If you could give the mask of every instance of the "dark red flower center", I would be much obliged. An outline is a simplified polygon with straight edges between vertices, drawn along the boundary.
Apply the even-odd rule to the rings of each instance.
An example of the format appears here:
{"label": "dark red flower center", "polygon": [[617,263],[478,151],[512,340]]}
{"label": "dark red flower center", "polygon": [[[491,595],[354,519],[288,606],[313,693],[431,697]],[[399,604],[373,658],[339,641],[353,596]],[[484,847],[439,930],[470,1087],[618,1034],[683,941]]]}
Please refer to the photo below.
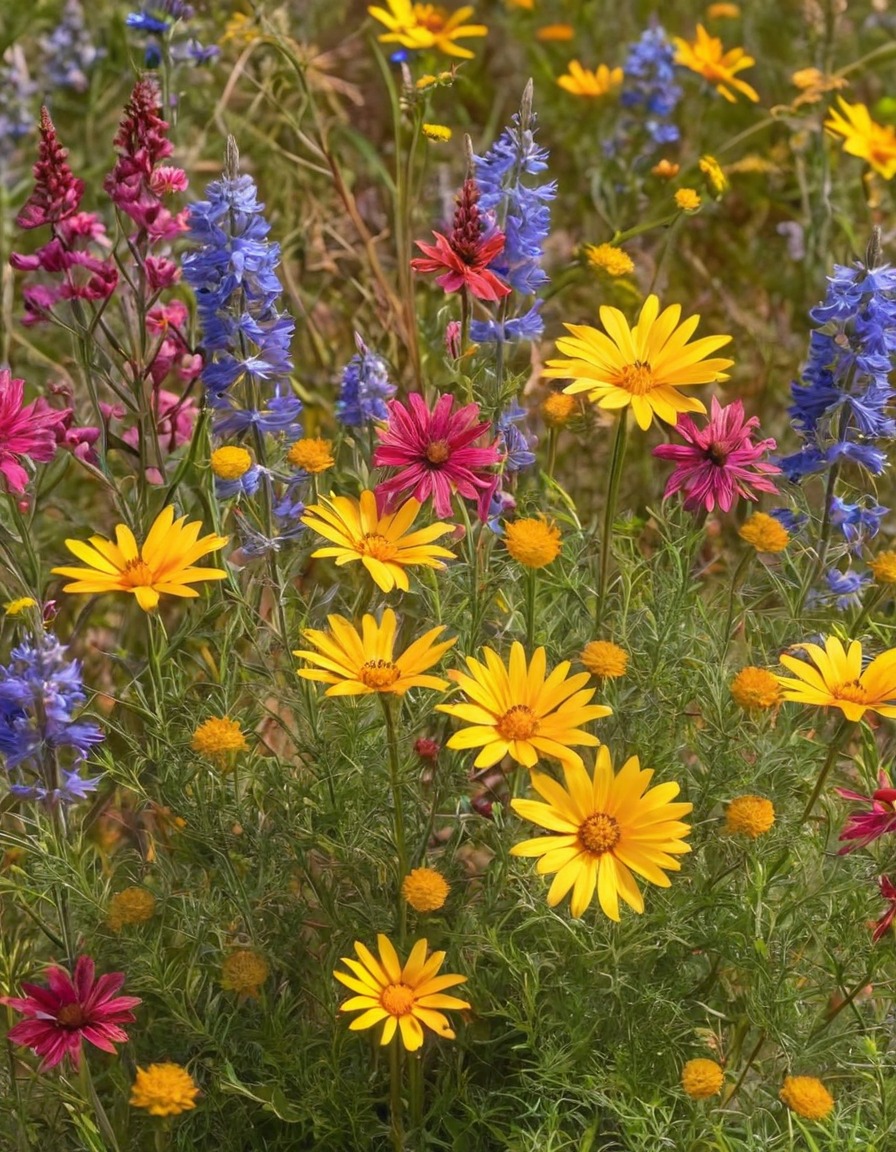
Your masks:
{"label": "dark red flower center", "polygon": [[71,1003],[63,1006],[58,1012],[57,1019],[58,1023],[65,1028],[76,1030],[84,1026],[87,1022],[87,1018],[80,1003]]}
{"label": "dark red flower center", "polygon": [[707,454],[712,463],[720,467],[724,466],[727,461],[728,454],[724,447],[716,442],[712,442],[708,447]]}
{"label": "dark red flower center", "polygon": [[450,455],[450,447],[448,441],[443,439],[432,441],[427,445],[425,452],[426,459],[432,464],[437,465],[445,463],[448,459]]}

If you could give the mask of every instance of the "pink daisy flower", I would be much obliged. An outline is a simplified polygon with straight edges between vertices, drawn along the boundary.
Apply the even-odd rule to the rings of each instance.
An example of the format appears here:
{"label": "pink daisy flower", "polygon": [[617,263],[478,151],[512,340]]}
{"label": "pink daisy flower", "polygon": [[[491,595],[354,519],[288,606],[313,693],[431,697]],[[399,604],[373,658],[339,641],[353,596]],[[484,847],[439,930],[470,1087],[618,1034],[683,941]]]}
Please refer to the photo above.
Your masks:
{"label": "pink daisy flower", "polygon": [[0,369],[0,476],[4,477],[10,490],[15,493],[23,493],[29,477],[20,460],[26,457],[35,462],[48,462],[52,460],[57,448],[57,439],[64,433],[64,421],[69,412],[52,409],[42,397],[24,406],[24,380],[12,377],[8,369]]}
{"label": "pink daisy flower", "polygon": [[739,497],[755,501],[759,492],[775,494],[779,491],[768,476],[782,471],[776,466],[761,460],[762,455],[776,447],[776,441],[771,438],[754,443],[751,438],[760,423],[756,417],[745,420],[742,402],[738,400],[724,408],[713,397],[710,419],[703,429],[698,429],[690,415],[680,414],[675,430],[687,441],[687,445],[662,444],[652,450],[655,456],[675,462],[677,466],[667,482],[664,499],[679,491],[685,492],[684,507],[692,512],[702,505],[711,512],[716,504],[727,513]]}
{"label": "pink daisy flower", "polygon": [[115,1053],[114,1042],[127,1042],[128,1037],[119,1024],[133,1022],[135,1018],[131,1010],[142,1001],[133,996],[115,996],[125,981],[124,973],[109,973],[94,980],[95,970],[93,959],[81,955],[76,962],[73,979],[63,968],[51,967],[47,973],[48,988],[26,983],[22,987],[28,995],[24,998],[2,997],[0,1001],[27,1016],[7,1033],[10,1041],[32,1049],[43,1059],[39,1071],[48,1071],[68,1056],[76,1069],[80,1064],[82,1040],[86,1040],[103,1051]]}
{"label": "pink daisy flower", "polygon": [[857,848],[866,846],[886,833],[896,832],[896,791],[886,771],[880,771],[879,776],[879,787],[869,797],[848,789],[836,788],[837,794],[842,798],[872,805],[869,810],[851,814],[844,829],[839,836],[840,841],[854,841],[840,849],[839,854],[846,854]]}
{"label": "pink daisy flower", "polygon": [[872,938],[874,943],[879,941],[888,931],[896,918],[896,887],[887,876],[882,876],[879,880],[881,898],[889,902],[888,907],[875,924]]}
{"label": "pink daisy flower", "polygon": [[472,403],[454,410],[455,398],[450,395],[441,395],[431,412],[421,394],[413,393],[408,396],[408,407],[396,399],[388,402],[388,422],[377,431],[381,442],[374,452],[373,464],[378,467],[394,467],[401,471],[376,487],[377,499],[383,509],[390,510],[407,491],[422,504],[432,496],[436,515],[444,519],[451,515],[451,497],[454,492],[469,500],[479,500],[483,493],[494,485],[495,475],[485,470],[500,462],[501,454],[496,444],[474,447],[473,443],[489,430],[489,421],[480,421],[479,405]]}

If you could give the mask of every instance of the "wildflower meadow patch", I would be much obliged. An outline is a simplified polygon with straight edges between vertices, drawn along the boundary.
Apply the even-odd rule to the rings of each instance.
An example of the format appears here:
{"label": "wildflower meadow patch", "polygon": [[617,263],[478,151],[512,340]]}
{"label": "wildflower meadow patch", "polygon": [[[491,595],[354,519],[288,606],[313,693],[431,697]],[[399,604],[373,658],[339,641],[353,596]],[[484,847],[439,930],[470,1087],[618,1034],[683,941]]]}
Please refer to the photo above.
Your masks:
{"label": "wildflower meadow patch", "polygon": [[891,1],[618,4],[602,0],[480,0],[476,5],[325,0],[43,0],[0,6],[0,1011],[0,1152],[661,1152],[892,1152],[896,1147],[896,502],[891,454],[896,437],[896,8]]}

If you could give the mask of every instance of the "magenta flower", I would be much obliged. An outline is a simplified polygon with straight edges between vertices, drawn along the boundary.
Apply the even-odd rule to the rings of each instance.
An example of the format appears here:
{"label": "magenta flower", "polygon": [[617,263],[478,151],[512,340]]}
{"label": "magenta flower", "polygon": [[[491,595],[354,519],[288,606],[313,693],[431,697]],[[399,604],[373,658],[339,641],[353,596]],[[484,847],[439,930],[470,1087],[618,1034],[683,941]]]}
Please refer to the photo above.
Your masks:
{"label": "magenta flower", "polygon": [[755,501],[759,492],[776,494],[779,490],[767,476],[780,473],[780,468],[760,459],[764,454],[776,447],[776,441],[771,438],[754,443],[751,438],[760,423],[756,417],[745,420],[742,402],[738,400],[724,408],[713,397],[710,418],[704,429],[698,429],[690,415],[680,414],[675,430],[688,442],[686,446],[666,444],[653,448],[654,456],[675,462],[677,466],[667,482],[664,500],[680,490],[685,493],[684,507],[692,512],[702,505],[711,512],[717,502],[722,511],[729,511],[739,497]]}
{"label": "magenta flower", "polygon": [[879,880],[881,898],[889,902],[889,906],[875,924],[872,938],[873,942],[879,941],[888,931],[896,918],[896,887],[887,876],[882,876]]}
{"label": "magenta flower", "polygon": [[5,479],[9,489],[15,493],[22,493],[30,477],[20,461],[24,458],[43,463],[51,461],[56,452],[57,440],[63,433],[65,419],[69,412],[52,409],[42,397],[24,406],[24,380],[12,377],[8,369],[0,369],[0,473]]}
{"label": "magenta flower", "polygon": [[95,968],[92,958],[81,956],[76,961],[74,979],[60,967],[51,967],[47,973],[48,988],[26,983],[22,989],[28,994],[25,998],[3,997],[0,1002],[27,1016],[7,1033],[10,1041],[32,1049],[43,1059],[39,1071],[48,1071],[68,1056],[76,1069],[80,1064],[82,1039],[105,1051],[115,1053],[114,1042],[127,1042],[128,1036],[119,1025],[136,1019],[130,1010],[142,1001],[133,996],[115,996],[125,981],[124,973],[109,973],[94,980]]}
{"label": "magenta flower", "polygon": [[840,849],[839,854],[846,854],[857,848],[866,846],[886,833],[896,831],[896,788],[893,787],[887,772],[881,771],[879,775],[879,787],[868,797],[848,789],[840,788],[834,789],[841,798],[872,805],[870,810],[851,814],[844,829],[839,836],[840,841],[854,841]]}
{"label": "magenta flower", "polygon": [[473,442],[481,438],[490,428],[488,421],[480,422],[479,405],[472,403],[454,410],[455,398],[449,395],[441,395],[431,412],[421,394],[413,393],[408,396],[408,407],[396,400],[389,401],[387,426],[377,430],[381,442],[374,452],[373,464],[378,467],[394,467],[401,471],[377,485],[376,492],[380,507],[391,509],[407,489],[421,503],[432,497],[436,514],[440,519],[451,516],[451,494],[456,492],[466,499],[476,500],[495,483],[495,475],[485,470],[500,462],[501,454],[496,445],[474,447]]}
{"label": "magenta flower", "polygon": [[55,128],[46,107],[41,107],[40,138],[38,159],[33,168],[35,187],[16,219],[17,225],[25,230],[61,222],[76,213],[84,190],[84,181],[75,177],[66,161],[68,153],[60,144]]}

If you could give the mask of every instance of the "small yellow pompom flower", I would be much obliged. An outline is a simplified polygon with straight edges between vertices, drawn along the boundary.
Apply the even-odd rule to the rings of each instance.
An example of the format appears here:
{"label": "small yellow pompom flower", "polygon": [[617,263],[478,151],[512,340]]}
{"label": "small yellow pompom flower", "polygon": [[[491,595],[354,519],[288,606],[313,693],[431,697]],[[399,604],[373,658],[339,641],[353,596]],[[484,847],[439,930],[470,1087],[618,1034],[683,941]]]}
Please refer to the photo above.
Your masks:
{"label": "small yellow pompom flower", "polygon": [[701,207],[701,198],[695,189],[687,187],[676,190],[674,197],[675,201],[678,208],[686,212],[696,212]]}
{"label": "small yellow pompom flower", "polygon": [[724,1081],[724,1072],[720,1065],[713,1060],[702,1058],[688,1060],[682,1068],[681,1080],[682,1086],[687,1095],[694,1099],[700,1100],[709,1098],[720,1091]]}
{"label": "small yellow pompom flower", "polygon": [[778,706],[782,699],[782,691],[774,674],[764,669],[752,666],[744,667],[735,677],[730,686],[731,695],[739,706],[748,710],[763,710]]}
{"label": "small yellow pompom flower", "polygon": [[248,751],[248,745],[239,723],[225,716],[210,718],[198,726],[193,735],[191,746],[194,751],[217,763],[226,763],[233,753]]}
{"label": "small yellow pompom flower", "polygon": [[580,660],[592,675],[601,679],[616,679],[625,675],[629,658],[629,654],[621,647],[612,642],[596,640],[588,643],[580,655]]}
{"label": "small yellow pompom flower", "polygon": [[573,415],[577,407],[576,398],[561,392],[550,392],[540,404],[540,413],[546,425],[551,428],[563,427]]}
{"label": "small yellow pompom flower", "polygon": [[754,839],[768,832],[775,822],[775,811],[772,802],[765,798],[752,795],[744,795],[735,798],[730,802],[726,810],[726,831],[733,834],[742,834]]}
{"label": "small yellow pompom flower", "polygon": [[876,583],[883,585],[896,584],[896,551],[885,551],[878,554],[873,560],[869,561],[869,566],[874,576]]}
{"label": "small yellow pompom flower", "polygon": [[706,10],[706,15],[707,19],[738,19],[742,13],[739,5],[735,3],[719,2],[709,4]]}
{"label": "small yellow pompom flower", "polygon": [[332,447],[332,442],[321,438],[306,438],[294,442],[290,447],[287,454],[287,458],[290,464],[311,474],[316,474],[324,472],[335,465],[335,461],[331,453]]}
{"label": "small yellow pompom flower", "polygon": [[573,40],[575,36],[575,30],[572,25],[565,23],[556,23],[539,27],[535,31],[535,39],[542,43],[555,42],[565,42]]}
{"label": "small yellow pompom flower", "polygon": [[239,479],[249,471],[252,466],[252,457],[246,449],[238,446],[227,446],[216,449],[211,456],[211,467],[215,476],[223,480],[228,481]]}
{"label": "small yellow pompom flower", "polygon": [[680,165],[663,158],[651,169],[651,173],[661,179],[668,180],[672,179],[677,176],[680,170]]}
{"label": "small yellow pompom flower", "polygon": [[782,552],[787,546],[790,540],[789,534],[782,524],[775,518],[760,512],[751,515],[739,530],[739,536],[754,547],[758,552],[773,554]]}
{"label": "small yellow pompom flower", "polygon": [[440,124],[430,123],[424,123],[421,129],[424,136],[430,140],[437,142],[446,142],[451,140],[453,134],[451,128]]}
{"label": "small yellow pompom flower", "polygon": [[561,542],[559,529],[553,524],[543,519],[531,518],[524,518],[505,524],[505,545],[512,558],[527,568],[538,569],[546,566],[554,561],[561,551]]}
{"label": "small yellow pompom flower", "polygon": [[138,1067],[130,1098],[131,1106],[144,1109],[151,1115],[163,1117],[176,1115],[194,1108],[200,1090],[186,1069],[176,1063],[165,1062],[142,1068]]}
{"label": "small yellow pompom flower", "polygon": [[599,245],[589,245],[584,249],[587,259],[592,268],[604,272],[613,277],[621,277],[634,271],[634,264],[631,258],[619,248],[609,243],[604,243]]}
{"label": "small yellow pompom flower", "polygon": [[251,950],[238,950],[229,954],[223,962],[220,983],[225,990],[236,992],[241,998],[258,997],[261,986],[269,975],[269,965],[261,955]]}
{"label": "small yellow pompom flower", "polygon": [[722,195],[728,188],[729,182],[717,160],[712,155],[703,155],[699,162],[699,168],[706,178],[713,192],[718,196]]}
{"label": "small yellow pompom flower", "polygon": [[805,1119],[816,1120],[825,1118],[834,1107],[834,1100],[822,1082],[814,1076],[787,1076],[779,1095],[782,1101],[793,1111]]}
{"label": "small yellow pompom flower", "polygon": [[411,870],[402,883],[402,895],[407,902],[417,913],[427,913],[443,908],[449,893],[449,886],[443,875],[435,869],[424,867]]}
{"label": "small yellow pompom flower", "polygon": [[25,596],[10,601],[5,604],[4,608],[6,616],[17,616],[30,609],[37,606],[37,602],[34,598]]}
{"label": "small yellow pompom flower", "polygon": [[156,899],[152,892],[145,888],[132,886],[112,895],[107,911],[106,922],[111,931],[118,932],[125,926],[145,923],[153,917],[156,907]]}

